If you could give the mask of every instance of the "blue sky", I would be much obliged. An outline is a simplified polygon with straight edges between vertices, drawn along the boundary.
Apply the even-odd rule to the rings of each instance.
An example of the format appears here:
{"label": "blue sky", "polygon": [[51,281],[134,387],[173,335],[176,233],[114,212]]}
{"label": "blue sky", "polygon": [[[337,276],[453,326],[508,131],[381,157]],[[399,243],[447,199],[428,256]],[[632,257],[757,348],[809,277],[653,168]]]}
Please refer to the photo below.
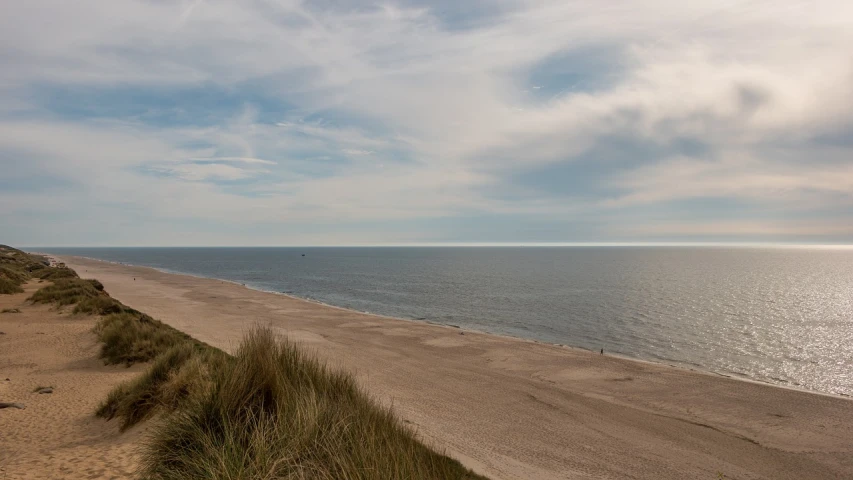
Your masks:
{"label": "blue sky", "polygon": [[716,242],[853,243],[853,3],[842,1],[521,1],[298,1],[34,0],[5,4],[0,19],[0,242],[30,246],[93,245],[341,245],[463,243]]}

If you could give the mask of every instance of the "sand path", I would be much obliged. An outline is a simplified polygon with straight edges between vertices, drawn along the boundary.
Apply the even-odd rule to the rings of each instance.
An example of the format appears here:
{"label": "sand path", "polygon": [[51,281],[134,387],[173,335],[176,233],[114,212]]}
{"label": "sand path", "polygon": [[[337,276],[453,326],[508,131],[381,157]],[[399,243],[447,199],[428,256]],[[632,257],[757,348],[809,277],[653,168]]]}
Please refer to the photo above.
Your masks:
{"label": "sand path", "polygon": [[254,291],[228,282],[162,273],[151,269],[66,257],[65,261],[83,277],[97,277],[114,297],[215,346],[230,349],[252,323],[271,324],[333,364],[355,373],[368,391],[393,408],[427,439],[476,470],[497,479],[595,478],[600,479],[646,478],[651,479],[792,479],[853,478],[853,401],[647,363],[609,357],[578,350],[416,322],[379,317],[328,307],[284,296]]}
{"label": "sand path", "polygon": [[[122,479],[130,477],[136,464],[135,448],[144,427],[119,434],[117,425],[95,417],[93,411],[115,385],[136,375],[144,365],[131,368],[104,366],[97,356],[99,346],[91,330],[96,318],[91,316],[73,316],[46,305],[31,306],[24,300],[43,284],[32,282],[25,286],[25,294],[0,295],[0,310],[19,309],[19,313],[0,313],[0,378],[0,402],[18,402],[25,405],[25,409],[8,408],[0,410],[0,479]],[[38,386],[50,386],[54,389],[52,394],[37,394],[32,391]]]}

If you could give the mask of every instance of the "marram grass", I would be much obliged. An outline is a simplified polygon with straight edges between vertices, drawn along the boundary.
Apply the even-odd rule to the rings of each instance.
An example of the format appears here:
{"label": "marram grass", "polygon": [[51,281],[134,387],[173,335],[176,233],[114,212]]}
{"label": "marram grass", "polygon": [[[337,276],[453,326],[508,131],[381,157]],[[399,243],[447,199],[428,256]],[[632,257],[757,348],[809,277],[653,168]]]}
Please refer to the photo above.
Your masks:
{"label": "marram grass", "polygon": [[350,375],[332,371],[288,342],[277,338],[268,328],[255,328],[246,335],[234,356],[223,368],[212,371],[212,382],[153,432],[142,460],[142,477],[153,479],[173,479],[196,478],[221,479],[469,479],[484,478],[470,472],[458,462],[427,447],[387,409],[380,407],[361,390]]}

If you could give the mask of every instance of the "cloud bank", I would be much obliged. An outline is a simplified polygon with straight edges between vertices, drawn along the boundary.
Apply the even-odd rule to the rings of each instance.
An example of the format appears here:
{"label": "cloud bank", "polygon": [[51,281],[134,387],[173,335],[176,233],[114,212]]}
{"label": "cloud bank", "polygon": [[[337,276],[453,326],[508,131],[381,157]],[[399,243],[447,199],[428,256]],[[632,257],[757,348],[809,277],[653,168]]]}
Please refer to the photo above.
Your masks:
{"label": "cloud bank", "polygon": [[500,242],[729,241],[853,243],[853,3],[840,1],[624,2],[500,0],[482,8],[465,2],[189,1],[82,0],[75,2],[35,0],[6,5],[0,23],[0,214],[3,241],[24,245],[246,245]]}

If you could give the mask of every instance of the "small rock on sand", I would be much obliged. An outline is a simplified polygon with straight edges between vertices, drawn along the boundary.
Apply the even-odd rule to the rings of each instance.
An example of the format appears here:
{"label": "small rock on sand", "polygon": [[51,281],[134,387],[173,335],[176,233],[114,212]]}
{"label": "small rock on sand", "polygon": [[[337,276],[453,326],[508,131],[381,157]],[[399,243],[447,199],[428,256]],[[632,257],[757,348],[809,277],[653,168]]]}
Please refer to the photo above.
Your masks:
{"label": "small rock on sand", "polygon": [[48,387],[44,387],[37,390],[36,393],[41,394],[49,394],[53,393],[53,388]]}
{"label": "small rock on sand", "polygon": [[9,408],[25,409],[25,405],[18,403],[14,403],[0,402],[0,409]]}

